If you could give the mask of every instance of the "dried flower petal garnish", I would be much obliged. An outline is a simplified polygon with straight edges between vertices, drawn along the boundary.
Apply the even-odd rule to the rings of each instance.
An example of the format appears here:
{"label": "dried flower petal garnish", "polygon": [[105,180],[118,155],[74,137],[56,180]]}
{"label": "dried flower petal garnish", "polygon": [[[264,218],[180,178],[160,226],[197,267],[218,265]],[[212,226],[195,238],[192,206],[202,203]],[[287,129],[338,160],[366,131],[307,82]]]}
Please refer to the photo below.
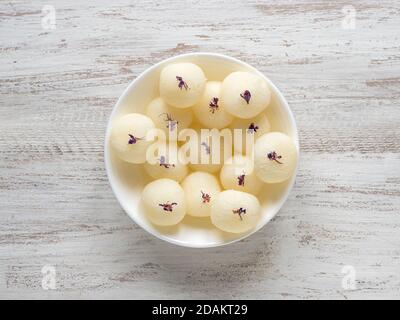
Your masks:
{"label": "dried flower petal garnish", "polygon": [[188,85],[187,84],[183,79],[181,76],[176,76],[177,82],[178,80],[178,85],[179,89],[185,88],[186,91],[188,89]]}
{"label": "dried flower petal garnish", "polygon": [[166,162],[166,160],[165,156],[161,156],[159,160],[160,162],[160,166],[165,167],[163,168],[169,169],[171,167],[175,167],[175,164],[170,164]]}
{"label": "dried flower petal garnish", "polygon": [[202,202],[205,203],[209,203],[211,198],[211,196],[209,194],[205,193],[202,191],[201,192]]}
{"label": "dried flower petal garnish", "polygon": [[204,146],[205,150],[207,154],[210,154],[210,147],[206,142],[202,142],[201,145]]}
{"label": "dried flower petal garnish", "polygon": [[173,131],[178,124],[179,122],[172,117],[171,114],[165,113],[163,113],[158,116],[164,116],[166,117],[165,120],[167,123],[166,128],[167,128],[171,131]]}
{"label": "dried flower petal garnish", "polygon": [[278,155],[275,151],[271,151],[273,152],[268,153],[267,156],[269,160],[274,161],[280,164],[284,164],[277,159],[282,159],[282,156]]}
{"label": "dried flower petal garnish", "polygon": [[251,123],[247,130],[248,133],[256,133],[259,128],[258,126],[253,123]]}
{"label": "dried flower petal garnish", "polygon": [[128,135],[129,137],[128,144],[136,144],[138,141],[143,139],[144,138],[140,138],[133,136],[135,135],[129,134]]}
{"label": "dried flower petal garnish", "polygon": [[245,173],[241,174],[243,175],[239,175],[237,178],[239,187],[240,186],[244,186],[245,184]]}
{"label": "dried flower petal garnish", "polygon": [[242,214],[246,214],[246,209],[245,209],[241,207],[239,208],[231,211],[235,214],[239,214],[238,215],[240,218],[240,220],[243,220],[242,215]]}
{"label": "dried flower petal garnish", "polygon": [[251,94],[249,90],[245,90],[244,92],[239,95],[245,100],[248,105],[249,103],[251,98]]}
{"label": "dried flower petal garnish", "polygon": [[161,203],[158,205],[162,207],[164,211],[171,212],[173,211],[173,206],[178,204],[175,202],[171,203],[167,202],[165,203]]}
{"label": "dried flower petal garnish", "polygon": [[209,104],[210,112],[214,114],[217,109],[219,108],[218,104],[219,98],[215,97],[213,97],[210,102]]}

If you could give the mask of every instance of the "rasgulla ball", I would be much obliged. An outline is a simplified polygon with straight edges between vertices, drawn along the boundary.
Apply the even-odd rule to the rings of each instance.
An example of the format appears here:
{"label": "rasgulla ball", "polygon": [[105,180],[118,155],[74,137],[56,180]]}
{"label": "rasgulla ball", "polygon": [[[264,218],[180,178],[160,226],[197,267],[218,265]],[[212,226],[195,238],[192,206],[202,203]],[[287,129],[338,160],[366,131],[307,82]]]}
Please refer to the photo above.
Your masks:
{"label": "rasgulla ball", "polygon": [[145,213],[150,221],[156,225],[163,226],[170,226],[179,223],[184,217],[186,212],[185,195],[183,189],[176,181],[169,179],[160,179],[149,183],[145,187],[142,194],[142,201]]}
{"label": "rasgulla ball", "polygon": [[158,98],[153,99],[147,107],[146,114],[152,119],[156,126],[158,128],[162,129],[165,134],[166,138],[170,140],[176,140],[178,135],[178,131],[185,128],[189,127],[191,123],[193,118],[193,113],[189,110],[185,110],[172,107],[165,103],[162,98],[158,97]]}
{"label": "rasgulla ball", "polygon": [[223,81],[221,89],[221,103],[224,107],[226,111],[237,117],[247,119],[255,117],[269,105],[271,98],[271,92],[265,80],[258,75],[247,72],[233,72],[226,77]]}
{"label": "rasgulla ball", "polygon": [[164,100],[167,103],[177,108],[185,108],[193,106],[201,97],[205,88],[206,78],[201,68],[193,63],[175,63],[166,66],[161,72],[160,77],[159,90],[160,88],[160,95]]}
{"label": "rasgulla ball", "polygon": [[110,138],[110,142],[118,157],[123,160],[132,163],[144,163],[146,159],[146,151],[151,142],[146,139],[146,134],[155,128],[153,121],[148,117],[144,115],[136,113],[132,113],[124,116],[115,121],[112,126]]}
{"label": "rasgulla ball", "polygon": [[254,118],[248,119],[244,119],[236,118],[229,126],[234,134],[234,130],[238,130],[238,140],[234,140],[234,151],[242,153],[246,152],[246,148],[250,148],[249,151],[251,151],[257,138],[261,136],[266,133],[270,132],[271,128],[271,125],[267,117],[264,113],[262,113]]}
{"label": "rasgulla ball", "polygon": [[296,167],[297,161],[297,149],[292,139],[288,136],[279,132],[272,132],[263,135],[256,140],[254,153],[255,167],[255,171],[258,178],[267,183],[278,183],[286,180],[291,177]]}
{"label": "rasgulla ball", "polygon": [[[208,134],[201,134],[205,130],[196,131],[196,139],[188,141],[181,149],[190,148],[189,152],[185,152],[184,155],[189,163],[190,168],[195,171],[205,171],[211,173],[216,173],[221,169],[226,157],[225,150],[229,157],[232,155],[232,146],[228,142],[228,146],[225,148],[224,139],[220,138],[216,131]],[[206,133],[209,129],[205,129]],[[216,142],[219,141],[219,146]]]}
{"label": "rasgulla ball", "polygon": [[185,192],[185,197],[187,209],[187,214],[192,216],[199,217],[203,217],[210,216],[211,210],[211,205],[214,201],[217,195],[221,192],[221,188],[218,179],[213,175],[209,173],[197,171],[192,173],[185,178],[181,184]]}
{"label": "rasgulla ball", "polygon": [[231,158],[226,161],[220,172],[220,178],[222,185],[225,189],[230,189],[256,194],[259,192],[263,184],[261,180],[258,179],[254,171],[254,163],[250,157],[246,157],[242,155],[237,154]]}
{"label": "rasgulla ball", "polygon": [[256,226],[260,217],[260,204],[257,198],[253,195],[244,192],[233,190],[227,190],[218,194],[216,200],[212,203],[211,210],[211,221],[216,227],[224,231],[234,233],[242,233],[250,230]]}
{"label": "rasgulla ball", "polygon": [[188,166],[180,161],[177,145],[173,143],[169,144],[161,141],[153,144],[148,147],[147,154],[147,161],[144,165],[144,169],[151,177],[156,179],[165,178],[171,179],[175,180],[179,182],[185,178],[189,171]]}
{"label": "rasgulla ball", "polygon": [[227,127],[233,119],[232,115],[226,112],[220,102],[220,98],[221,82],[213,81],[208,81],[206,85],[204,92],[201,98],[197,104],[193,107],[193,111],[196,117],[200,124],[208,128],[216,128],[218,129]]}

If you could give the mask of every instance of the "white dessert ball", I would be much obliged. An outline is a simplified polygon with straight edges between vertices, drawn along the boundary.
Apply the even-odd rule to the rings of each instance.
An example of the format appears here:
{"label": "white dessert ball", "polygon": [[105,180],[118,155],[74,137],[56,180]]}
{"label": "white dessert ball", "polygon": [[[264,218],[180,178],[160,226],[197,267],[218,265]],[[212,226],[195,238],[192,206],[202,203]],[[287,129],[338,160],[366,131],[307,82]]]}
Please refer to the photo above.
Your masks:
{"label": "white dessert ball", "polygon": [[233,120],[233,116],[224,110],[224,108],[220,102],[220,98],[221,82],[215,81],[208,81],[206,85],[204,92],[201,98],[193,108],[194,115],[200,123],[202,125],[208,128],[216,128],[218,129],[227,127]]}
{"label": "white dessert ball", "polygon": [[223,81],[221,89],[221,103],[224,107],[226,111],[237,117],[246,119],[253,118],[266,109],[270,102],[271,98],[271,93],[267,83],[261,76],[248,72],[233,72],[226,77]]}
{"label": "white dessert ball", "polygon": [[[256,139],[266,133],[270,132],[271,128],[271,125],[265,113],[260,113],[257,117],[249,119],[244,119],[236,118],[229,126],[232,130],[233,135],[235,130],[239,130],[238,134],[240,134],[241,140],[234,140],[234,151],[242,153],[246,152],[246,147],[252,152]],[[247,140],[249,143],[248,145]]]}
{"label": "white dessert ball", "polygon": [[258,178],[267,183],[278,183],[287,180],[292,176],[297,164],[297,149],[292,139],[285,134],[278,132],[272,132],[263,135],[256,140],[254,157],[255,163],[255,171]]}
{"label": "white dessert ball", "polygon": [[170,140],[177,140],[178,132],[183,129],[189,127],[192,122],[193,116],[191,110],[185,110],[172,107],[167,104],[162,98],[158,97],[158,98],[153,99],[147,107],[146,113],[153,121],[156,127],[161,129],[165,134],[166,138]]}
{"label": "white dessert ball", "polygon": [[185,195],[183,189],[176,181],[169,179],[160,179],[149,183],[145,187],[142,194],[142,201],[145,213],[150,221],[156,225],[163,226],[169,226],[177,224],[184,218],[186,211]]}
{"label": "white dessert ball", "polygon": [[211,206],[211,221],[216,227],[224,231],[234,233],[242,233],[253,229],[258,223],[260,216],[260,204],[258,200],[255,196],[248,193],[232,190],[227,190],[218,194],[216,199]]}
{"label": "white dessert ball", "polygon": [[[226,147],[224,141],[224,140],[219,137],[219,131],[217,130],[211,132],[211,130],[207,133],[208,129],[195,131],[195,137],[193,137],[180,148],[187,151],[182,152],[187,160],[191,169],[195,171],[205,171],[211,173],[216,173],[221,169],[225,158],[232,156],[232,145],[228,143]],[[189,151],[185,150],[189,148]],[[216,142],[219,141],[219,144]],[[226,150],[227,156],[225,153]]]}
{"label": "white dessert ball", "polygon": [[178,151],[177,145],[174,143],[166,143],[161,141],[155,143],[148,147],[147,154],[147,162],[144,164],[144,168],[148,175],[156,179],[166,178],[175,180],[179,182],[185,178],[189,172],[188,166],[180,161]]}
{"label": "white dessert ball", "polygon": [[201,68],[193,63],[176,63],[165,66],[161,72],[159,85],[160,95],[164,100],[167,103],[177,108],[185,108],[193,106],[201,97],[205,88],[206,78]]}
{"label": "white dessert ball", "polygon": [[146,152],[147,148],[152,142],[147,140],[146,135],[152,130],[156,128],[152,120],[147,116],[137,113],[132,113],[121,117],[114,122],[112,126],[110,138],[110,142],[118,157],[123,160],[132,163],[144,163],[146,159]]}
{"label": "white dessert ball", "polygon": [[210,216],[211,210],[211,205],[215,200],[217,195],[221,192],[221,188],[217,178],[213,175],[206,172],[202,172],[198,171],[192,173],[185,178],[181,184],[185,192],[185,197],[187,209],[187,214],[192,216],[199,217],[203,217]]}
{"label": "white dessert ball", "polygon": [[222,186],[226,189],[231,189],[245,192],[255,194],[259,192],[263,184],[262,180],[259,180],[255,173],[254,168],[254,164],[251,158],[241,155],[237,154],[231,158],[226,161],[220,172],[220,178]]}
{"label": "white dessert ball", "polygon": [[216,162],[213,162],[212,158],[213,156],[213,152],[214,148],[213,148],[206,142],[202,142],[202,143],[199,147],[198,152],[197,161],[194,162],[189,164],[189,165],[192,170],[199,171],[205,171],[210,173],[214,173],[218,172],[221,168],[223,164],[223,161],[220,157],[220,160]]}

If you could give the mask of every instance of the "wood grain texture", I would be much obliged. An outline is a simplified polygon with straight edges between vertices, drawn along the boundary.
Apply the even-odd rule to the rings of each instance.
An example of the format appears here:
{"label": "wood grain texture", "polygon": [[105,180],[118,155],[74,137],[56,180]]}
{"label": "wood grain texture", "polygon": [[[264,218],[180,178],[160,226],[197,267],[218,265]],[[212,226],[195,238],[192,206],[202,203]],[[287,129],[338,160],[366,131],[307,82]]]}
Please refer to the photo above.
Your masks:
{"label": "wood grain texture", "polygon": [[[245,1],[241,0],[217,1],[199,0],[185,1],[34,1],[0,1],[0,298],[218,298],[309,299],[400,298],[400,5],[398,1],[335,1],[309,0]],[[152,64],[176,54],[196,51],[213,51],[237,57],[255,66],[273,80],[288,99],[298,124],[302,152],[298,177],[289,199],[275,219],[259,232],[243,241],[226,247],[195,251],[170,245],[154,238],[134,224],[122,210],[111,192],[103,165],[103,147],[106,124],[114,103],[130,81]],[[56,267],[56,290],[42,290],[42,267],[47,264]],[[56,30],[42,29],[43,5],[53,5],[56,11]],[[354,266],[356,273],[356,289],[347,291],[342,286],[344,265]],[[356,11],[356,29],[342,29],[344,5],[352,5]]]}

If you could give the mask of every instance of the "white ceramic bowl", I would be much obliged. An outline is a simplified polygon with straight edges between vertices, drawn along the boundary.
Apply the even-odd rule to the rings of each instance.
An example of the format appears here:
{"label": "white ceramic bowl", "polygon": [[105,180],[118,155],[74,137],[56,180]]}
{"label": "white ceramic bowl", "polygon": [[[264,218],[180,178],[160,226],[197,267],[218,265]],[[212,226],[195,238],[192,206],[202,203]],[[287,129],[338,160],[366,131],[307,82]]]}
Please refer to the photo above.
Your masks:
{"label": "white ceramic bowl", "polygon": [[159,96],[158,87],[159,74],[163,67],[172,62],[192,62],[200,66],[209,80],[218,80],[222,81],[225,76],[234,71],[246,71],[253,72],[263,77],[268,83],[272,92],[271,105],[267,108],[266,113],[271,122],[273,131],[280,131],[292,137],[299,151],[298,133],[293,115],[283,95],[271,81],[253,67],[237,59],[224,55],[212,53],[191,53],[176,56],[153,65],[132,81],[123,93],[114,107],[108,123],[105,140],[105,166],[111,186],[120,204],[131,218],[140,226],[153,235],[168,242],[181,246],[197,248],[214,247],[228,244],[245,238],[257,231],[268,223],[276,214],[285,202],[294,183],[297,170],[291,179],[283,183],[266,185],[258,197],[262,208],[262,216],[257,226],[251,231],[241,234],[234,234],[222,232],[212,225],[209,218],[197,218],[186,216],[181,223],[172,227],[158,227],[150,223],[144,215],[140,202],[142,189],[150,180],[139,166],[120,161],[111,151],[109,145],[109,137],[112,124],[115,118],[128,113],[137,112],[144,112],[146,106],[154,97]]}

